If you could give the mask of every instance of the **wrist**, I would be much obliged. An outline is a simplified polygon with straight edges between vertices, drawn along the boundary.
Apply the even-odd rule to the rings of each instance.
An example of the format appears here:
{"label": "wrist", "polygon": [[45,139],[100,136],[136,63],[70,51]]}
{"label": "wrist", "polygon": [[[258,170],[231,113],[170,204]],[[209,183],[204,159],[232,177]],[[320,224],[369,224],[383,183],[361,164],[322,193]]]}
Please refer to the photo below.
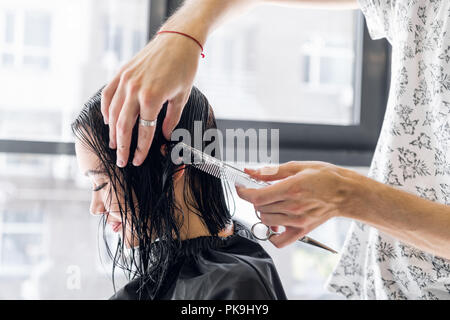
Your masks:
{"label": "wrist", "polygon": [[195,38],[204,46],[208,36],[212,30],[222,23],[229,17],[250,7],[254,4],[261,1],[259,0],[229,0],[225,1],[221,0],[187,0],[181,8],[174,14],[164,24],[159,31],[166,30],[172,30],[185,33]]}
{"label": "wrist", "polygon": [[375,181],[350,169],[343,169],[342,176],[342,187],[345,200],[342,205],[339,211],[339,216],[357,220],[364,220],[363,215],[368,213],[371,207],[371,203],[378,192],[378,183]]}

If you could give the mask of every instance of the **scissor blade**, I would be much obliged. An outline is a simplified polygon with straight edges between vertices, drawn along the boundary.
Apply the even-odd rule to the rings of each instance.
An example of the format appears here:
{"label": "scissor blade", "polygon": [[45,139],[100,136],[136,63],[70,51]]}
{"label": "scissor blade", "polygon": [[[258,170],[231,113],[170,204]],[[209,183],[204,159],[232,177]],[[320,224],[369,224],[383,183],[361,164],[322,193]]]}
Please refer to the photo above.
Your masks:
{"label": "scissor blade", "polygon": [[315,246],[329,251],[335,254],[339,253],[338,252],[331,248],[323,244],[318,241],[306,236],[298,240],[299,241]]}

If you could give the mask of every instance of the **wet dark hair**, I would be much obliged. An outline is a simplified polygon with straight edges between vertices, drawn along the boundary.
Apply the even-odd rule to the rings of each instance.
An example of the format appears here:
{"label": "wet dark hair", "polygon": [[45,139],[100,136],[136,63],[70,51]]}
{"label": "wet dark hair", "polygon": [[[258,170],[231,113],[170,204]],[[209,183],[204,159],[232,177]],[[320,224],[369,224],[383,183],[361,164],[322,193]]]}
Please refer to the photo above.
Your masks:
{"label": "wet dark hair", "polygon": [[[129,280],[140,278],[140,296],[144,295],[151,297],[156,296],[176,254],[181,245],[180,228],[183,222],[183,214],[174,199],[173,175],[182,168],[171,161],[171,152],[175,143],[166,140],[162,132],[162,125],[167,109],[167,101],[159,114],[153,141],[148,155],[142,165],[137,167],[131,163],[137,143],[138,124],[134,125],[128,163],[123,169],[116,166],[116,150],[109,149],[109,126],[104,124],[100,108],[102,88],[87,101],[79,115],[72,125],[72,130],[76,137],[99,158],[100,170],[104,170],[110,181],[109,201],[113,200],[112,194],[121,194],[124,199],[124,205],[119,205],[123,231],[129,225],[132,231],[132,242],[137,239],[139,244],[137,248],[131,248],[127,258],[124,247],[126,240],[119,238],[115,253],[111,251],[104,236],[108,254],[113,261],[112,276],[114,291],[114,271],[116,267],[123,269]],[[184,175],[184,200],[187,206],[197,213],[211,234],[214,237],[232,221],[227,199],[229,190],[222,185],[221,181],[186,164]],[[185,128],[194,137],[194,121],[202,121],[202,135],[208,129],[217,127],[213,111],[207,99],[197,88],[193,87],[176,128]],[[106,226],[105,215],[103,215],[103,236]],[[163,145],[167,147],[165,155],[160,152]],[[203,149],[210,143],[203,141]]]}

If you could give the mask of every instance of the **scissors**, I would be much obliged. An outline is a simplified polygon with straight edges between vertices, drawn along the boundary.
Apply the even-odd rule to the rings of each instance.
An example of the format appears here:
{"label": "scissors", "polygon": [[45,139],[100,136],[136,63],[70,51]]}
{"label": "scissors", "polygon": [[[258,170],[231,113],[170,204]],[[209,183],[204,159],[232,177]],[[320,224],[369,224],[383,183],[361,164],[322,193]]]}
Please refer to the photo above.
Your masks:
{"label": "scissors", "polygon": [[[248,174],[243,171],[205,153],[197,149],[191,147],[180,141],[179,145],[186,150],[191,153],[198,156],[202,161],[191,163],[194,167],[217,178],[232,182],[236,185],[242,185],[246,187],[259,188],[271,185],[266,182],[253,179]],[[262,222],[257,210],[255,210],[255,214],[260,221],[254,224],[251,229],[252,234],[254,235],[256,239],[264,241],[268,240],[273,235],[278,235],[282,233],[276,232]],[[338,253],[336,251],[321,243],[311,238],[305,236],[297,240],[326,250],[334,253]],[[260,236],[255,232],[257,227],[264,227],[263,236]]]}
{"label": "scissors", "polygon": [[[255,214],[260,221],[252,225],[251,231],[254,237],[259,240],[264,241],[269,240],[272,235],[279,235],[282,233],[274,231],[268,226],[262,223],[259,215],[257,210],[255,210]],[[326,250],[327,250],[335,254],[339,253],[331,248],[309,237],[305,236],[297,240]]]}

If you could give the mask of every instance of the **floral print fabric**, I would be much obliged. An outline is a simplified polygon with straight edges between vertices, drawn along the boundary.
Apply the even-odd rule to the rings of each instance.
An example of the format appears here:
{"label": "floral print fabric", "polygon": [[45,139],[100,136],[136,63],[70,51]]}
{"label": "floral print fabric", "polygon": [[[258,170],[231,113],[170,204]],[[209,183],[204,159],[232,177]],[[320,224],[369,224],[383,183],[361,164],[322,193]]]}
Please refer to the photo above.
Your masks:
{"label": "floral print fabric", "polygon": [[[450,0],[359,0],[371,36],[375,39],[386,38],[392,46],[392,67],[390,95],[383,125],[369,172],[371,178],[430,200],[450,205]],[[370,226],[357,222],[353,222],[346,239],[339,262],[327,283],[327,288],[350,299],[450,299],[450,261],[414,248]]]}

